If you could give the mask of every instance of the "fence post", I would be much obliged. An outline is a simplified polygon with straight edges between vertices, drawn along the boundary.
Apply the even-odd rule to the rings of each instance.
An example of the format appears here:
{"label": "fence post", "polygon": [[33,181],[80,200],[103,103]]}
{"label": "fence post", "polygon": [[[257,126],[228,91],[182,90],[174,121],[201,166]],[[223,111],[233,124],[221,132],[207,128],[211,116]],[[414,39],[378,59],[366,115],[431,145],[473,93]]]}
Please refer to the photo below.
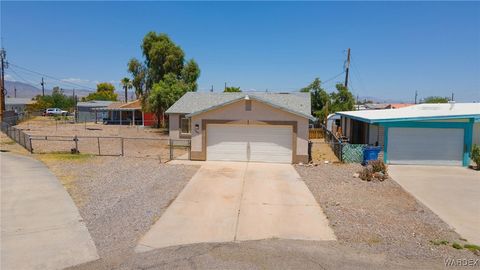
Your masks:
{"label": "fence post", "polygon": [[189,140],[188,143],[188,160],[191,160],[191,140]]}
{"label": "fence post", "polygon": [[170,160],[173,160],[173,150],[172,139],[169,139],[170,153]]}
{"label": "fence post", "polygon": [[30,153],[33,154],[32,140],[30,135],[29,137],[29,141],[30,149]]}
{"label": "fence post", "polygon": [[78,154],[79,153],[78,148],[78,139],[77,135],[74,136],[75,146],[75,154]]}
{"label": "fence post", "polygon": [[121,137],[121,155],[124,156],[124,139],[125,138]]}
{"label": "fence post", "polygon": [[97,137],[98,150],[98,154],[100,157],[101,153],[100,142],[100,137]]}

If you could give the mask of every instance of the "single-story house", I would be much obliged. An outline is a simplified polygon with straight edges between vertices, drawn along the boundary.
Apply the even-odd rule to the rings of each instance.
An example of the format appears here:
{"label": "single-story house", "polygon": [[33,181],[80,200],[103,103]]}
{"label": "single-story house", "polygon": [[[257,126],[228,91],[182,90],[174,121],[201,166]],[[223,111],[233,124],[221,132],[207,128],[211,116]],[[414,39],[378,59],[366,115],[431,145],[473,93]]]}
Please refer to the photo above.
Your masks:
{"label": "single-story house", "polygon": [[342,135],[348,138],[350,144],[361,144],[378,145],[383,147],[383,157],[385,162],[391,164],[414,164],[437,165],[459,165],[468,166],[470,162],[470,153],[472,144],[480,144],[480,103],[456,103],[452,102],[445,104],[421,104],[395,109],[336,112],[341,116]]}
{"label": "single-story house", "polygon": [[98,111],[93,109],[104,108],[106,108],[113,103],[115,102],[113,101],[107,101],[91,100],[93,101],[82,102],[78,102],[77,104],[76,115],[76,120],[82,122],[86,121],[89,122],[93,122],[102,121],[102,119],[108,117],[108,112],[104,111]]}
{"label": "single-story house", "polygon": [[8,111],[13,111],[17,114],[24,114],[26,111],[28,106],[34,104],[36,101],[29,98],[12,98],[6,97],[5,100],[5,110]]}
{"label": "single-story house", "polygon": [[104,119],[96,118],[102,120],[105,124],[126,125],[134,125],[151,126],[155,125],[156,121],[154,114],[149,112],[144,112],[142,109],[142,105],[140,100],[135,100],[127,103],[121,102],[115,102],[111,104],[104,108],[93,108],[97,113],[104,112],[108,115]]}
{"label": "single-story house", "polygon": [[304,93],[224,93],[202,92],[188,92],[166,111],[169,117],[169,135],[171,139],[191,139],[191,160],[214,160],[293,163],[308,162],[308,132],[309,120],[315,120],[311,115],[310,93]]}

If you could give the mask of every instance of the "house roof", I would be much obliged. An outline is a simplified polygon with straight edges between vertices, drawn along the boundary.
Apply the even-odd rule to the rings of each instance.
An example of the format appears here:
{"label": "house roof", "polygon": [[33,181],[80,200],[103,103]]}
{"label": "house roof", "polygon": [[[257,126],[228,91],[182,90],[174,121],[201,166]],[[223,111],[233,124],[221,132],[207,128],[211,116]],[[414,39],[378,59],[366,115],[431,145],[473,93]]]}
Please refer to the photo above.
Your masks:
{"label": "house roof", "polygon": [[239,100],[244,99],[248,96],[248,98],[262,102],[274,107],[296,114],[309,119],[314,119],[310,113],[311,109],[310,98],[310,93],[283,93],[261,92],[218,93],[206,92],[188,92],[183,96],[165,112],[168,114],[175,114],[173,113],[185,114],[188,116],[192,116],[233,103]]}
{"label": "house roof", "polygon": [[113,102],[106,107],[104,108],[95,108],[95,110],[102,111],[127,111],[140,110],[142,109],[140,100],[137,100],[126,103],[122,102]]}
{"label": "house roof", "polygon": [[469,118],[480,119],[480,103],[445,103],[443,104],[421,104],[395,109],[375,110],[351,111],[337,112],[337,114],[370,123],[398,121],[427,120],[455,119],[464,118]]}
{"label": "house roof", "polygon": [[36,102],[36,101],[29,98],[7,98],[9,97],[5,98],[5,104],[8,105],[23,105],[32,104]]}
{"label": "house roof", "polygon": [[115,102],[113,101],[107,101],[93,100],[91,101],[83,102],[79,102],[77,103],[77,107],[89,107],[93,108],[98,107],[107,107],[111,104]]}

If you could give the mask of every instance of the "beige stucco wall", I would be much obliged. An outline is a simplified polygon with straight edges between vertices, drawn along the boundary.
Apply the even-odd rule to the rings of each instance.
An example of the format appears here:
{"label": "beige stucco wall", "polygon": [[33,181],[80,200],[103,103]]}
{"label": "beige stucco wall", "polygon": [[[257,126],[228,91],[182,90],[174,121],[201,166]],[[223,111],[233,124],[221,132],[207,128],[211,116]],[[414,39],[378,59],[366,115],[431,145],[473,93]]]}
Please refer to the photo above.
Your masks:
{"label": "beige stucco wall", "polygon": [[[245,101],[241,100],[232,104],[210,111],[192,117],[192,139],[192,151],[202,151],[202,119],[213,120],[245,120],[268,121],[297,121],[297,144],[296,155],[308,155],[308,119],[285,111],[274,108],[258,101],[252,100],[252,111],[245,111]],[[194,129],[197,124],[199,126],[198,130]]]}
{"label": "beige stucco wall", "polygon": [[177,114],[169,114],[169,138],[172,139],[179,139],[180,137],[179,117],[181,115]]}

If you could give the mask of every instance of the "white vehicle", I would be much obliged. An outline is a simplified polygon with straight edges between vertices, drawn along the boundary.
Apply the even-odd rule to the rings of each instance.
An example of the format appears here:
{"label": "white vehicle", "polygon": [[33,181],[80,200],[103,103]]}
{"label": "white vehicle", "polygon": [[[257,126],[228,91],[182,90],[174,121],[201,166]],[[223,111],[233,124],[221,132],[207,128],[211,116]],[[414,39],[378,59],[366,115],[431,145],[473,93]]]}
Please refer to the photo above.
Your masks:
{"label": "white vehicle", "polygon": [[64,116],[68,115],[68,112],[60,109],[58,108],[47,108],[44,113],[45,116]]}

